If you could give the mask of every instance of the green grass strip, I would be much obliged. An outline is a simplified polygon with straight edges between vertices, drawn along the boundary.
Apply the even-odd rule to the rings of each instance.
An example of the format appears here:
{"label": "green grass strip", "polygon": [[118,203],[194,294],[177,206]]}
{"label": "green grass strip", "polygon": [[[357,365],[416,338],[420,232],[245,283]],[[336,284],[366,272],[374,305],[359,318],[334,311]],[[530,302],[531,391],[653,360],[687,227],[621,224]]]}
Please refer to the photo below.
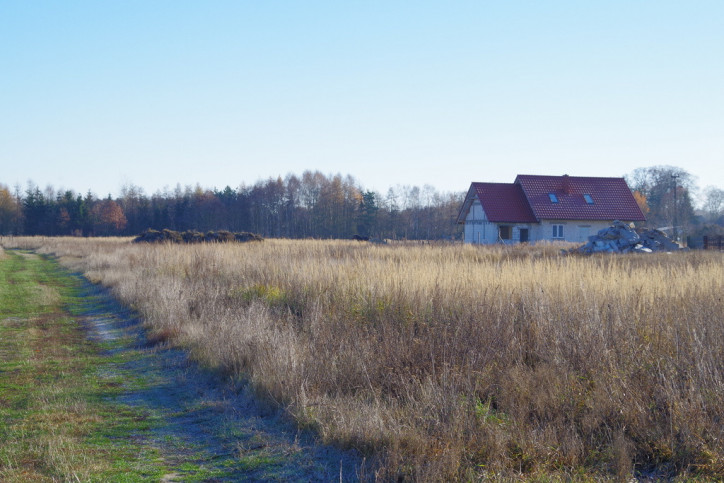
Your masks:
{"label": "green grass strip", "polygon": [[79,296],[80,281],[60,268],[54,260],[22,251],[7,251],[0,259],[0,481],[158,481],[167,471],[158,451],[144,442],[149,429],[158,422],[140,409],[117,404],[114,399],[126,382],[104,369],[114,361],[102,353],[99,345],[89,341],[70,309],[86,303]]}

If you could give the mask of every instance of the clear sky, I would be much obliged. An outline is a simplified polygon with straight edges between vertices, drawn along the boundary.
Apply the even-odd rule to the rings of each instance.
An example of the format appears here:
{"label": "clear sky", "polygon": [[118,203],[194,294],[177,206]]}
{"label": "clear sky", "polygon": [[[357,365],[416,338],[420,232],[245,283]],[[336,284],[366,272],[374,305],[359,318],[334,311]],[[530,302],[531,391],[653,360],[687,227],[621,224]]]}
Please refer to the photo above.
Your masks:
{"label": "clear sky", "polygon": [[133,183],[150,194],[176,184],[223,188],[308,170],[353,175],[363,187],[384,192],[392,185],[431,185],[441,191],[465,191],[471,181],[512,182],[517,173],[620,177],[639,167],[673,164],[697,176],[699,186],[724,186],[724,1],[614,1],[401,1],[379,0],[321,1],[0,0],[0,184],[25,186],[27,181],[76,191],[118,195],[123,184]]}

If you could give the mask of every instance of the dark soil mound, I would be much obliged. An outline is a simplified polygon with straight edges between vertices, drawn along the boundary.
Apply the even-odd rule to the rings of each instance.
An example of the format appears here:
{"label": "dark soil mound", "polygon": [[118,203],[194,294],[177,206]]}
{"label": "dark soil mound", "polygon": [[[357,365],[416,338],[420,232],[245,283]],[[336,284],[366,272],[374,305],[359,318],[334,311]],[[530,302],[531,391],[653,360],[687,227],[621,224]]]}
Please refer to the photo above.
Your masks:
{"label": "dark soil mound", "polygon": [[136,237],[133,241],[135,243],[187,243],[218,242],[237,242],[264,241],[262,236],[252,233],[246,232],[234,233],[227,231],[211,231],[205,234],[193,230],[189,231],[181,232],[165,229],[160,231],[149,229]]}

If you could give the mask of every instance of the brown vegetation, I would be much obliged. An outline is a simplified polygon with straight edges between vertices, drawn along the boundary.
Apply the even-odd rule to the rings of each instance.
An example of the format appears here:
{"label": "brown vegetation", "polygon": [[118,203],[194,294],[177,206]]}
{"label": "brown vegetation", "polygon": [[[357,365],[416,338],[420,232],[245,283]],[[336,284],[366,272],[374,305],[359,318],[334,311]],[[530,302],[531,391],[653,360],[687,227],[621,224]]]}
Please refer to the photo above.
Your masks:
{"label": "brown vegetation", "polygon": [[[559,256],[560,247],[481,247],[453,245],[373,245],[347,241],[267,241],[261,244],[135,245],[123,240],[44,239],[41,245],[93,279],[112,287],[117,296],[141,313],[155,337],[188,347],[204,363],[250,380],[262,395],[286,408],[300,425],[315,428],[326,441],[357,448],[377,459],[377,475],[385,479],[405,476],[420,480],[465,479],[503,474],[627,477],[634,472],[652,477],[683,476],[724,477],[722,410],[724,402],[723,258],[718,252],[586,257]],[[36,242],[15,238],[15,244]]]}
{"label": "brown vegetation", "polygon": [[259,235],[247,232],[234,233],[227,231],[210,231],[205,234],[197,231],[185,231],[180,233],[176,231],[165,229],[160,231],[149,229],[142,233],[133,240],[134,243],[192,243],[215,242],[219,243],[236,242],[263,241],[263,237]]}

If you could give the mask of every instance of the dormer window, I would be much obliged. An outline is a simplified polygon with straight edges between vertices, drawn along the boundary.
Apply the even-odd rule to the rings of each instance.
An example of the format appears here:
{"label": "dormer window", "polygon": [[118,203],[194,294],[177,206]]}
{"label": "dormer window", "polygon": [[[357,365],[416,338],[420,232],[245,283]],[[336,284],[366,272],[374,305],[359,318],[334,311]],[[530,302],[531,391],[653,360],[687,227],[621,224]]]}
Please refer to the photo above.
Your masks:
{"label": "dormer window", "polygon": [[589,194],[584,194],[583,197],[587,204],[594,204],[594,202],[592,196]]}
{"label": "dormer window", "polygon": [[548,193],[549,198],[552,204],[553,203],[558,203],[559,201],[555,193]]}

